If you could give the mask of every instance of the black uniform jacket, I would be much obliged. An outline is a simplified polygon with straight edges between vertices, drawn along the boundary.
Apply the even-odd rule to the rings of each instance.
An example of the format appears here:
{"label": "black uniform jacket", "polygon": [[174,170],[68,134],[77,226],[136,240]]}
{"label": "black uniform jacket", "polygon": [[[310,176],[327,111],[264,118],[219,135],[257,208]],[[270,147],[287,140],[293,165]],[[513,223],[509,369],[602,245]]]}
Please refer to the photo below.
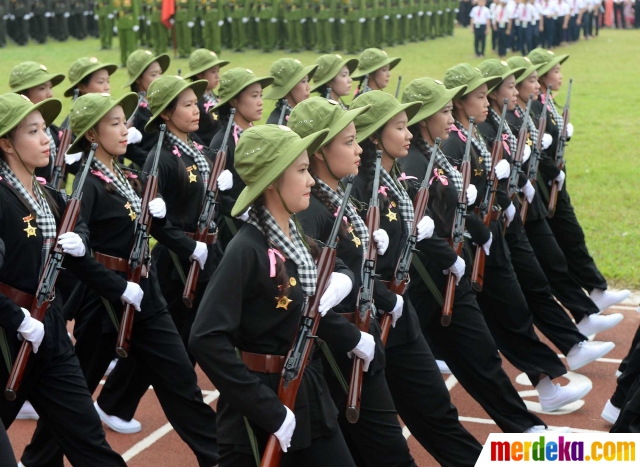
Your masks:
{"label": "black uniform jacket", "polygon": [[[36,234],[29,236],[25,229],[27,225],[36,226],[34,219],[27,223],[26,218],[33,214],[23,199],[3,179],[0,183],[0,236],[5,244],[4,264],[0,272],[0,282],[31,295],[35,294],[39,283],[41,270],[43,263],[42,253],[43,239],[40,229],[36,227]],[[88,252],[89,230],[80,215],[74,230],[84,240],[87,252],[81,259],[66,254],[62,265],[90,287],[94,288],[111,301],[118,300],[124,290],[124,286],[111,282],[108,276],[100,274],[100,269]],[[43,358],[62,354],[72,347],[66,331],[66,323],[61,313],[61,298],[54,298],[44,318],[45,338],[36,356]],[[12,354],[17,354],[20,343],[17,339],[17,330],[24,318],[23,311],[11,300],[0,292],[0,326],[4,329]],[[59,213],[63,213],[66,203],[62,194],[47,187],[54,199]],[[62,216],[56,215],[56,221],[59,225]]]}
{"label": "black uniform jacket", "polygon": [[[161,284],[170,279],[179,280],[179,276],[175,270],[175,266],[170,256],[169,249],[176,254],[186,275],[190,267],[190,258],[196,246],[196,241],[186,236],[184,232],[195,233],[206,190],[202,176],[195,166],[195,160],[186,153],[179,156],[185,167],[179,166],[179,159],[168,146],[165,138],[165,143],[161,149],[158,164],[158,196],[162,197],[166,203],[167,211],[165,222],[152,222],[152,235],[158,242],[153,249],[153,259],[156,263],[158,278]],[[215,245],[210,245],[208,258],[204,270],[200,272],[198,282],[208,281],[212,274],[216,263],[216,250]],[[186,196],[180,197],[178,189],[181,180],[178,176],[180,170],[186,181]],[[143,169],[146,173],[151,169],[155,147],[153,147]],[[195,175],[195,180],[191,183],[189,175]]]}
{"label": "black uniform jacket", "polygon": [[[270,263],[267,251],[269,246],[264,235],[252,224],[244,224],[229,245],[215,273],[207,287],[191,331],[190,350],[204,371],[221,393],[218,405],[218,443],[249,446],[246,428],[242,416],[246,416],[258,430],[257,437],[278,431],[287,413],[276,395],[281,374],[252,373],[238,357],[235,349],[261,354],[286,355],[298,327],[303,308],[303,294],[295,263],[289,259],[284,262],[290,281],[287,295],[290,302],[286,308],[276,306],[280,294],[274,278],[270,277]],[[309,446],[312,439],[333,433],[337,428],[337,413],[322,375],[322,366],[319,358],[314,358],[305,371],[295,406],[296,425],[291,449],[298,450]],[[351,326],[344,318],[330,310],[322,320],[335,321],[336,326]],[[353,281],[353,274],[340,262],[336,262],[335,272],[347,273]],[[330,342],[343,333],[319,333],[319,337]]]}
{"label": "black uniform jacket", "polygon": [[[546,132],[552,136],[553,140],[551,145],[545,150],[543,150],[538,173],[538,180],[540,184],[545,186],[540,191],[543,201],[547,204],[548,198],[549,181],[554,180],[558,175],[560,171],[555,161],[555,157],[561,128],[555,120],[547,108],[546,119]],[[532,103],[532,115],[537,126],[539,118],[543,109],[543,105],[539,100]],[[560,193],[560,197],[565,190],[563,188]]]}
{"label": "black uniform jacket", "polygon": [[220,129],[220,126],[217,115],[211,112],[206,110],[205,105],[206,101],[202,97],[198,102],[198,106],[200,113],[199,127],[196,133],[193,135],[195,140],[200,144],[207,147],[211,141]]}
{"label": "black uniform jacket", "polygon": [[[225,216],[230,216],[233,207],[237,199],[244,188],[246,186],[236,171],[234,165],[234,157],[236,145],[233,135],[233,127],[228,138],[227,143],[226,162],[225,169],[229,170],[233,176],[233,187],[229,190],[221,193],[220,199],[221,201],[221,211]],[[217,154],[219,150],[225,149],[221,147],[223,142],[226,125],[222,125],[219,130],[211,141],[209,148],[212,154]]]}
{"label": "black uniform jacket", "polygon": [[268,118],[266,123],[269,124],[278,124],[287,125],[290,112],[287,110],[285,110],[285,114],[282,123],[279,123],[280,117],[282,111],[280,107],[276,106],[276,107],[271,113]]}
{"label": "black uniform jacket", "polygon": [[[84,184],[81,206],[81,214],[89,227],[90,235],[89,243],[92,251],[129,260],[135,229],[135,221],[130,214],[132,211],[126,207],[130,203],[114,189],[112,193],[108,192],[103,181],[90,172]],[[100,313],[103,332],[118,332],[105,309],[100,296],[97,292],[79,284],[71,297],[65,305],[65,316],[76,316],[76,332],[80,323],[86,323],[96,313]],[[159,288],[154,266],[152,262],[148,278],[142,278],[140,282],[144,295],[141,305],[141,312],[136,312],[134,316],[137,319],[164,310],[166,305]],[[122,294],[126,288],[126,273],[106,269],[102,264],[96,264],[95,268],[102,269],[105,280],[113,286],[114,292]],[[124,308],[120,299],[112,302],[113,309],[119,317]],[[154,218],[151,225],[162,224],[163,220]]]}
{"label": "black uniform jacket", "polygon": [[159,132],[147,133],[144,128],[149,121],[152,115],[151,111],[143,103],[138,110],[134,119],[134,126],[142,135],[142,140],[138,143],[128,145],[126,154],[124,156],[140,167],[144,165],[151,148],[155,146],[159,136]]}

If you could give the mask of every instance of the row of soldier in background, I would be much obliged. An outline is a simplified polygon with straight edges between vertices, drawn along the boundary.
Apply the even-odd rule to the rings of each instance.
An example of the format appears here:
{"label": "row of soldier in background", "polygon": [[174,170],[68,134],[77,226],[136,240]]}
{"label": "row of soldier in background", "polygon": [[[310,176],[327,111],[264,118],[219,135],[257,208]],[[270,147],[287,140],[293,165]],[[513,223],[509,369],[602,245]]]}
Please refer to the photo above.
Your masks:
{"label": "row of soldier in background", "polygon": [[188,57],[193,48],[204,47],[217,53],[223,48],[239,51],[249,48],[261,49],[267,53],[280,48],[294,53],[305,49],[326,53],[337,50],[356,54],[369,47],[392,46],[410,41],[415,42],[452,34],[459,0],[176,0],[169,27],[162,22],[163,0],[109,0],[102,2],[84,0],[0,0],[2,37],[6,20],[11,39],[24,46],[29,36],[40,42],[45,42],[48,34],[57,40],[66,40],[70,34],[80,40],[89,35],[100,37],[102,48],[111,48],[114,35],[118,35],[121,52],[121,64],[126,63],[126,57],[141,45],[152,48],[158,55],[173,46],[180,57]]}

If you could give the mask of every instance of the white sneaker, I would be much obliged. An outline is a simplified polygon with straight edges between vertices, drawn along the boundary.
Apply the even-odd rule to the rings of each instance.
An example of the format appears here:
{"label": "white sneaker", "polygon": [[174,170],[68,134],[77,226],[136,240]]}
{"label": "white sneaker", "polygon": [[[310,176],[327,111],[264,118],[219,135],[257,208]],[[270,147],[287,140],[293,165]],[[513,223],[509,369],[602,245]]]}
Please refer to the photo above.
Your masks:
{"label": "white sneaker", "polygon": [[591,293],[590,292],[590,297],[592,300],[598,307],[601,312],[605,310],[610,307],[622,302],[626,299],[631,295],[630,291],[625,289],[615,292],[599,289],[593,289]]}
{"label": "white sneaker", "polygon": [[524,431],[524,433],[542,433],[546,432],[567,433],[572,433],[571,429],[568,427],[546,427],[543,425],[535,425]]}
{"label": "white sneaker", "polygon": [[30,402],[26,400],[21,408],[21,409],[15,419],[22,420],[38,420],[39,416]]}
{"label": "white sneaker", "polygon": [[108,377],[111,373],[115,367],[117,362],[117,359],[113,359],[110,363],[104,375],[106,377]]}
{"label": "white sneaker", "polygon": [[577,325],[579,332],[587,337],[609,329],[613,328],[623,320],[624,316],[618,313],[607,315],[600,315],[594,314],[584,317]]}
{"label": "white sneaker", "polygon": [[436,359],[436,362],[441,373],[441,374],[446,375],[451,375],[452,373],[445,361],[439,360]]}
{"label": "white sneaker", "polygon": [[611,342],[583,341],[573,346],[571,350],[567,353],[566,359],[570,369],[574,371],[602,357],[615,348],[615,344]]}
{"label": "white sneaker", "polygon": [[134,419],[128,422],[118,417],[109,415],[107,414],[101,409],[97,402],[94,402],[94,406],[102,421],[111,429],[116,432],[123,434],[130,434],[137,433],[141,431],[141,423]]}
{"label": "white sneaker", "polygon": [[601,415],[602,418],[612,424],[615,424],[619,416],[621,409],[616,407],[612,404],[610,400],[608,400],[605,405]]}
{"label": "white sneaker", "polygon": [[615,376],[617,377],[615,378],[619,378],[622,374],[623,373],[619,370],[616,370]]}
{"label": "white sneaker", "polygon": [[583,383],[570,383],[565,386],[560,386],[559,384],[555,384],[556,390],[554,395],[545,397],[539,395],[539,401],[544,412],[552,412],[566,405],[581,399],[587,395],[592,390],[592,384],[590,381]]}

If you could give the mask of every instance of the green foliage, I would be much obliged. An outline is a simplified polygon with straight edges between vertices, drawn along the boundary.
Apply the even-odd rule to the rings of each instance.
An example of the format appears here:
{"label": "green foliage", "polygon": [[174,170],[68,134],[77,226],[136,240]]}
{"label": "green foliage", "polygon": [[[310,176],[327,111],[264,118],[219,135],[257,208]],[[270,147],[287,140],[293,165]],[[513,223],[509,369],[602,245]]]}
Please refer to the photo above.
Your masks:
{"label": "green foliage", "polygon": [[[601,30],[599,38],[558,49],[555,53],[569,53],[572,57],[563,65],[564,87],[558,94],[559,101],[563,102],[569,77],[574,79],[571,114],[571,120],[575,127],[575,134],[567,149],[568,187],[591,252],[601,270],[613,286],[640,289],[640,205],[639,201],[640,169],[636,162],[640,123],[640,95],[637,91],[637,82],[640,77],[640,62],[638,58],[639,31]],[[455,36],[387,49],[388,55],[402,57],[402,62],[393,70],[388,92],[395,93],[398,74],[402,74],[404,86],[416,78],[426,76],[442,79],[446,68],[464,60],[476,66],[481,60],[472,56],[473,31],[457,29]],[[100,50],[98,39],[79,41],[71,39],[64,43],[50,42],[45,45],[31,45],[27,48],[10,45],[2,51],[3,69],[6,77],[0,85],[0,92],[8,92],[8,75],[12,67],[22,61],[31,60],[45,64],[51,72],[67,73],[72,62],[79,57],[95,56],[102,62],[120,63],[117,46],[109,51]],[[270,54],[254,51],[239,53],[224,51],[222,56],[231,62],[231,66],[246,66],[261,75],[268,74],[271,63],[287,54],[282,50]],[[126,70],[120,68],[111,78],[111,93],[120,96],[127,76]],[[66,79],[53,93],[65,102],[59,124],[69,111],[71,100],[62,98],[62,89],[69,83]],[[175,74],[180,67],[185,75],[188,71],[188,60],[173,60],[168,73]],[[306,65],[311,63],[319,56],[311,51],[294,55]],[[263,119],[267,118],[275,102],[265,101]]]}

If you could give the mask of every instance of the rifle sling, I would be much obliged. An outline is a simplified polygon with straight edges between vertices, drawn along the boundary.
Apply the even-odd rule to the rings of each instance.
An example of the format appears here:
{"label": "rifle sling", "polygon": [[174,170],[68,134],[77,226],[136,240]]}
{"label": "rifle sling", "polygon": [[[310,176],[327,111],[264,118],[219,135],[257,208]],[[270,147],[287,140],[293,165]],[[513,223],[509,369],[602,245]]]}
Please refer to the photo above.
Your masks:
{"label": "rifle sling", "polygon": [[8,342],[4,328],[0,327],[0,348],[8,371],[11,375],[12,366],[12,362],[11,355],[9,347]]}
{"label": "rifle sling", "polygon": [[[119,330],[119,321],[111,303],[105,298],[101,296],[102,297],[100,297],[107,312],[111,321],[115,328],[116,332],[120,331]],[[90,253],[95,259],[95,254],[93,250],[91,248]]]}
{"label": "rifle sling", "polygon": [[183,285],[183,287],[186,283],[186,276],[183,269],[180,261],[176,253],[175,253],[171,250],[169,250],[170,255],[176,269],[178,275]]}
{"label": "rifle sling", "polygon": [[444,302],[442,295],[440,291],[437,287],[424,265],[418,256],[415,253],[412,258],[412,264],[427,287],[441,308],[443,306]]}
{"label": "rifle sling", "polygon": [[228,216],[224,216],[226,224],[230,231],[233,237],[234,236],[236,235],[238,230],[233,219],[232,218]]}
{"label": "rifle sling", "polygon": [[336,378],[340,384],[346,394],[348,394],[348,386],[343,374],[338,365],[329,347],[325,341],[318,340],[319,346],[322,351],[334,374]]}

